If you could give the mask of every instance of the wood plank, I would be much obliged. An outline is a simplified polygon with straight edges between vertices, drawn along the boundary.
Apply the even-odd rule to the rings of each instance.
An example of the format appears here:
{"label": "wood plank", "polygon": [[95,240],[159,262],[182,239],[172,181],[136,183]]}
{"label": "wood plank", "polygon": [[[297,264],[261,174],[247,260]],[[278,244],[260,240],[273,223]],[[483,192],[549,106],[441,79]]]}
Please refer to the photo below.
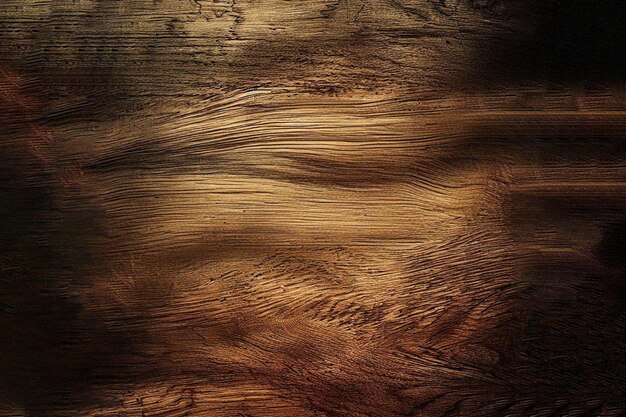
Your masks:
{"label": "wood plank", "polygon": [[0,417],[149,416],[284,417],[620,416],[626,414],[626,289],[624,256],[626,229],[626,64],[622,50],[626,9],[620,2],[465,0],[37,0],[3,0],[0,9]]}

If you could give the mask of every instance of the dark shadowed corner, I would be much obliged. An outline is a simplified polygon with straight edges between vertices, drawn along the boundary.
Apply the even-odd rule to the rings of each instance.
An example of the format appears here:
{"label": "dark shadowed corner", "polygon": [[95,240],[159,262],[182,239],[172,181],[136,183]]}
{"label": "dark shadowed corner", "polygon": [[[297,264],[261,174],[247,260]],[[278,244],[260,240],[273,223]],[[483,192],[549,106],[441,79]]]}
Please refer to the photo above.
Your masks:
{"label": "dark shadowed corner", "polygon": [[546,82],[554,86],[602,86],[607,84],[623,82],[626,78],[626,55],[623,50],[626,43],[626,4],[618,0],[601,1],[583,0],[554,0],[542,1],[531,0],[516,2],[501,2],[505,9],[509,8],[513,11],[505,18],[515,24],[510,32],[477,45],[475,59],[476,70],[481,74],[487,87],[502,85],[537,85]]}

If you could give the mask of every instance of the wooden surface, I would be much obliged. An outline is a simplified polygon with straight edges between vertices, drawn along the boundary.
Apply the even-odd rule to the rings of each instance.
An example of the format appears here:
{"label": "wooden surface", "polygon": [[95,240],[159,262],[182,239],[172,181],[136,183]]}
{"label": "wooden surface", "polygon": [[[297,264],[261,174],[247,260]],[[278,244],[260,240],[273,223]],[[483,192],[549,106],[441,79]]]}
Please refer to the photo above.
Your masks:
{"label": "wooden surface", "polygon": [[399,0],[1,0],[0,15],[0,416],[283,417],[624,416],[626,412],[626,100],[625,7],[619,1]]}

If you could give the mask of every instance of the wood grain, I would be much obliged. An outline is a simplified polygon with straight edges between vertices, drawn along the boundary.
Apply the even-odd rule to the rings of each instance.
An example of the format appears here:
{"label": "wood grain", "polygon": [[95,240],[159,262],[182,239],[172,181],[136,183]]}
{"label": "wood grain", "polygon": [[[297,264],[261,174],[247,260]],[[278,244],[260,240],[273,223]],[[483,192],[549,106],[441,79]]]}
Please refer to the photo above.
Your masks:
{"label": "wood grain", "polygon": [[623,51],[626,8],[620,2],[480,0],[37,0],[3,0],[0,9],[0,417],[138,416],[284,417],[626,416],[626,289],[624,256],[626,229],[626,68]]}

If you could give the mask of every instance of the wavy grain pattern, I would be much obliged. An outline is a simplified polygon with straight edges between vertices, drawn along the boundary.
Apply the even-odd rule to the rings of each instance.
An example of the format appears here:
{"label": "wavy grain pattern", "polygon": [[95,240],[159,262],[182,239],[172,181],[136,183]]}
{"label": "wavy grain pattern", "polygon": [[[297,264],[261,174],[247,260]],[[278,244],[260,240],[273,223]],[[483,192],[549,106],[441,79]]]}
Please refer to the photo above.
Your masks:
{"label": "wavy grain pattern", "polygon": [[617,417],[626,415],[626,263],[626,100],[623,44],[626,9],[620,2],[469,0],[211,0],[45,0],[0,2],[0,417],[181,417],[185,416],[246,417],[451,417],[456,416]]}

